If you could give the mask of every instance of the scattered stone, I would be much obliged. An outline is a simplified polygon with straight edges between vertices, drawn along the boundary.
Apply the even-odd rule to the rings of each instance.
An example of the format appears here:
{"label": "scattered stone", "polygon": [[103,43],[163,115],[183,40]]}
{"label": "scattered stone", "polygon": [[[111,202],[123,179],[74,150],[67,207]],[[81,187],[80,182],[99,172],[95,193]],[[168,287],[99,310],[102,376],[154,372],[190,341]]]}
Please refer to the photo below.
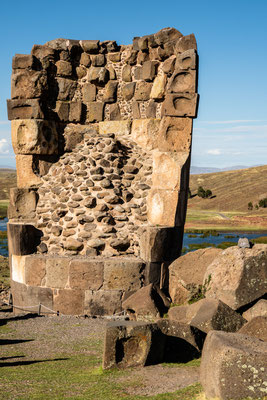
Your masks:
{"label": "scattered stone", "polygon": [[267,300],[263,299],[260,299],[255,305],[250,308],[245,312],[241,315],[248,321],[249,321],[254,318],[259,316],[263,317],[267,317]]}
{"label": "scattered stone", "polygon": [[263,341],[267,342],[267,317],[262,316],[258,316],[251,319],[251,320],[241,327],[241,329],[237,333],[242,334],[250,336],[255,337]]}

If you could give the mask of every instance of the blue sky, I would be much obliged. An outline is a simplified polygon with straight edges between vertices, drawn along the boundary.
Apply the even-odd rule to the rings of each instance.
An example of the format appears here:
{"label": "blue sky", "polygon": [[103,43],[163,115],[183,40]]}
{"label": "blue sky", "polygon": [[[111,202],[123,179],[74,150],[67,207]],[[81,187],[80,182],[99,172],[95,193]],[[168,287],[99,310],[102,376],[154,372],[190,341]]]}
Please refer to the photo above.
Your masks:
{"label": "blue sky", "polygon": [[10,80],[12,56],[16,53],[28,54],[34,44],[42,44],[49,40],[59,37],[78,39],[98,39],[102,40],[115,39],[120,44],[130,44],[133,37],[153,33],[167,26],[175,27],[185,35],[192,33],[196,35],[200,60],[199,81],[200,104],[198,118],[194,122],[192,165],[199,166],[225,167],[235,165],[248,165],[267,164],[267,22],[267,0],[200,0],[138,1],[131,2],[121,1],[106,1],[94,2],[82,0],[48,0],[44,2],[15,0],[1,4],[0,25],[1,49],[0,78],[0,166],[6,165],[15,166],[15,161],[10,138],[10,124],[7,120],[6,99],[10,97]]}

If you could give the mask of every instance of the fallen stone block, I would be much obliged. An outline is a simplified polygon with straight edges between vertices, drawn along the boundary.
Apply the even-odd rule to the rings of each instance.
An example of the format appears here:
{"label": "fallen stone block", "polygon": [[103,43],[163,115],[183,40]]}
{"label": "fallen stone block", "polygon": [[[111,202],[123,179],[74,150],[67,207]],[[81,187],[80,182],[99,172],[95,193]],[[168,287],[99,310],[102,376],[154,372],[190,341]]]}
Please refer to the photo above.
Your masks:
{"label": "fallen stone block", "polygon": [[248,321],[249,321],[253,318],[257,317],[258,316],[267,317],[267,300],[263,299],[261,299],[252,307],[250,308],[245,312],[241,315]]}
{"label": "fallen stone block", "polygon": [[132,367],[149,365],[158,363],[162,361],[164,354],[164,337],[156,323],[154,324],[140,322],[127,321],[123,322],[112,322],[107,325],[104,347],[103,362],[103,369],[118,368],[122,369]]}
{"label": "fallen stone block", "polygon": [[121,290],[105,290],[99,289],[101,290],[85,290],[84,313],[93,316],[98,315],[102,316],[107,315],[114,315],[122,310],[121,306],[122,292]]}
{"label": "fallen stone block", "polygon": [[230,307],[235,310],[250,303],[266,294],[267,290],[267,245],[263,244],[255,244],[252,249],[246,248],[241,248],[234,246],[223,251],[208,267],[204,279],[206,281],[209,277],[210,282],[206,293],[206,297],[219,299]]}
{"label": "fallen stone block", "polygon": [[258,317],[253,318],[248,322],[244,325],[242,327],[238,332],[238,333],[250,336],[255,337],[266,342],[267,342],[267,317],[260,316],[256,316]]}
{"label": "fallen stone block", "polygon": [[187,253],[187,254],[176,259],[169,267],[169,293],[173,303],[176,304],[182,304],[189,301],[199,295],[199,293],[202,289],[203,279],[208,266],[222,251],[221,249],[211,248],[204,249],[200,249],[196,251]]}
{"label": "fallen stone block", "polygon": [[217,398],[221,400],[238,400],[248,398],[258,399],[265,397],[267,392],[266,371],[267,347],[265,342],[259,340],[242,334],[211,331],[207,336],[203,349],[200,371],[200,381],[203,387],[207,399],[212,399]]}
{"label": "fallen stone block", "polygon": [[170,319],[190,324],[207,333],[211,330],[220,330],[230,332],[235,332],[241,328],[246,323],[245,319],[221,301],[214,299],[203,299],[190,305],[170,308],[168,315]]}

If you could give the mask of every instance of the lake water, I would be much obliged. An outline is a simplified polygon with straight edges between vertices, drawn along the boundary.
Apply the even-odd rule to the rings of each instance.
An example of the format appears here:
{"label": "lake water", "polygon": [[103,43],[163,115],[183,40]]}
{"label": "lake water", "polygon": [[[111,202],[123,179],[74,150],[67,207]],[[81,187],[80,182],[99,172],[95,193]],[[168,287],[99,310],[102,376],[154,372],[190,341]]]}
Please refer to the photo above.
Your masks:
{"label": "lake water", "polygon": [[[199,234],[193,234],[195,237],[190,237],[192,234],[186,232],[184,235],[183,245],[185,253],[193,250],[188,246],[191,244],[201,244],[205,242],[217,245],[223,242],[232,242],[237,244],[239,237],[247,237],[249,240],[257,238],[261,236],[266,236],[262,233],[251,233],[231,232],[227,232],[219,233],[218,231],[219,235],[215,236],[210,235],[204,238]],[[0,239],[0,255],[8,257],[7,239]],[[6,218],[0,221],[0,231],[7,231],[7,225],[8,219]],[[230,238],[226,236],[234,236]]]}

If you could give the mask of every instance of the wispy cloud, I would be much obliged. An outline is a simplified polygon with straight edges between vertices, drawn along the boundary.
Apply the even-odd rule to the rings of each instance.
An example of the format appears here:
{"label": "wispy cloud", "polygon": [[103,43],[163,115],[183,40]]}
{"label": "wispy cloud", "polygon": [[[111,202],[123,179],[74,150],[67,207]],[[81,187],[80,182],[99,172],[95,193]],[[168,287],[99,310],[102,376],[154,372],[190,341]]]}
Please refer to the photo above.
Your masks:
{"label": "wispy cloud", "polygon": [[0,142],[0,154],[8,154],[9,152],[9,147],[8,143],[6,139],[1,139]]}
{"label": "wispy cloud", "polygon": [[221,155],[222,153],[220,149],[210,149],[206,151],[206,154],[213,155]]}
{"label": "wispy cloud", "polygon": [[222,124],[227,124],[244,123],[249,123],[262,122],[266,122],[267,120],[228,120],[224,121],[198,121],[198,123],[209,124],[209,125]]}

